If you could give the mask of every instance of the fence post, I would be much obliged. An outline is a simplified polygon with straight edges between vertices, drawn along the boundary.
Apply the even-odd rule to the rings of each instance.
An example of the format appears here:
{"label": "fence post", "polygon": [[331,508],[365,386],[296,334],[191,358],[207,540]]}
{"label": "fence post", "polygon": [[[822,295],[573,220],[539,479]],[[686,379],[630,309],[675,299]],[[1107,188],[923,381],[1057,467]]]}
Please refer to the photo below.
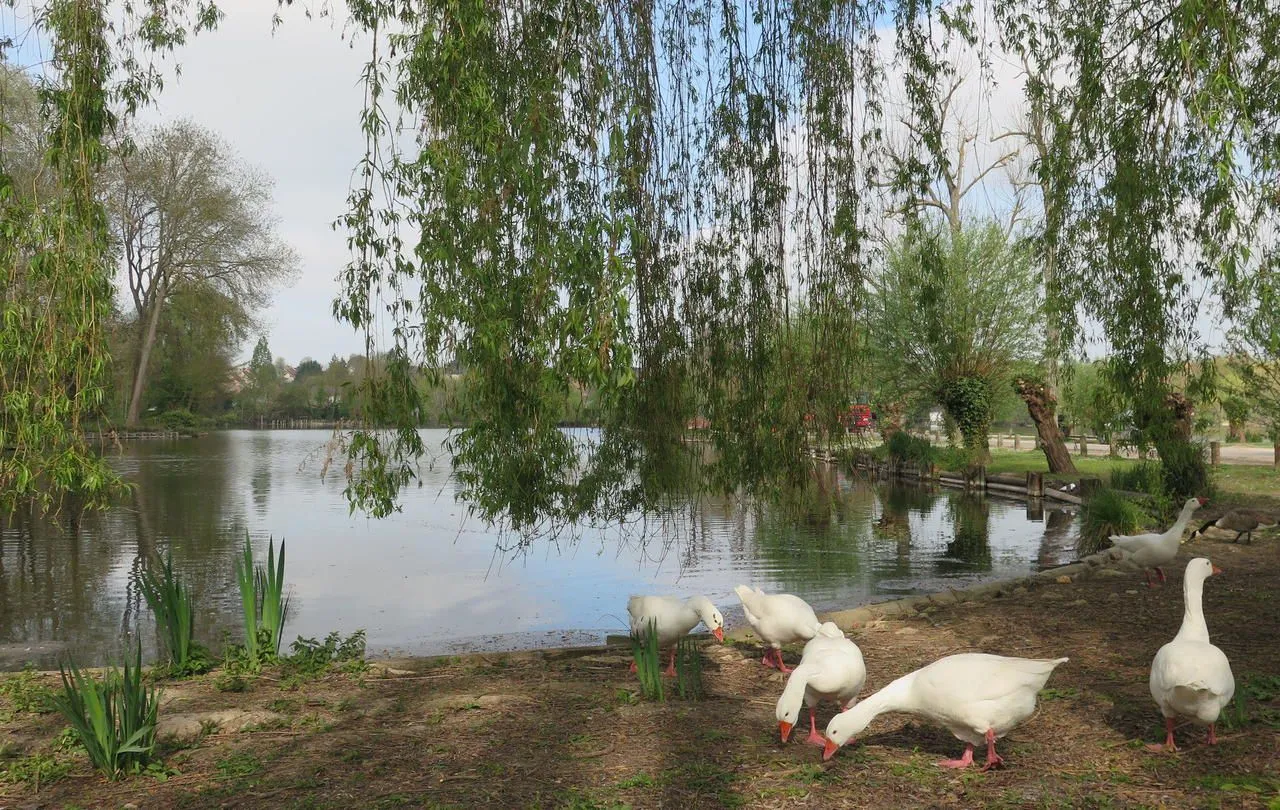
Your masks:
{"label": "fence post", "polygon": [[1219,466],[1221,462],[1221,443],[1218,441],[1210,441],[1210,450],[1211,466]]}
{"label": "fence post", "polygon": [[1028,471],[1026,474],[1026,488],[1028,496],[1038,498],[1044,496],[1043,473]]}
{"label": "fence post", "polygon": [[1087,437],[1082,433],[1079,437],[1079,455],[1082,457],[1088,457],[1088,452]]}
{"label": "fence post", "polygon": [[1013,436],[1013,450],[1020,450],[1020,436],[1016,432]]}

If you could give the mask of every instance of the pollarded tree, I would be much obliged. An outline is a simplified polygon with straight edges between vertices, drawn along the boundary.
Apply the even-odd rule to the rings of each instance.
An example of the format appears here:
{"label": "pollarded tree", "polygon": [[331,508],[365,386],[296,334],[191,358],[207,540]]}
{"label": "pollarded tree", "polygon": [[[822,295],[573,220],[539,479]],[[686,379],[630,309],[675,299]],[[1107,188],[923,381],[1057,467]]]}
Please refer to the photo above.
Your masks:
{"label": "pollarded tree", "polygon": [[275,285],[289,278],[297,268],[297,256],[275,233],[276,221],[271,212],[271,181],[263,174],[239,163],[228,146],[210,131],[184,121],[146,133],[137,151],[120,150],[109,185],[109,204],[136,317],[137,339],[133,381],[126,424],[136,425],[143,405],[153,348],[166,307],[173,296],[200,286],[242,310],[238,316],[245,320],[267,303]]}
{"label": "pollarded tree", "polygon": [[1042,346],[1038,280],[1028,252],[1006,238],[1005,230],[990,221],[955,232],[939,224],[923,224],[891,246],[879,272],[873,276],[868,301],[869,347],[876,357],[877,377],[905,399],[925,397],[942,405],[956,422],[974,459],[986,457],[989,425],[995,400],[1008,385],[1017,362],[1037,359]]}

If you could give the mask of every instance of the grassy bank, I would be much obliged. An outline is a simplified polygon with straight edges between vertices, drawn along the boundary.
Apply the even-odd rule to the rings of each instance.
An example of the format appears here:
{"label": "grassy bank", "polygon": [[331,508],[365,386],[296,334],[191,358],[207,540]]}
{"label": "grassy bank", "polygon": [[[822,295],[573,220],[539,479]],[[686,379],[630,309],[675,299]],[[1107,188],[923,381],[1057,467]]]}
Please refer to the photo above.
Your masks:
{"label": "grassy bank", "polygon": [[[476,656],[394,663],[400,669],[341,673],[300,680],[272,668],[236,683],[217,673],[165,683],[161,720],[180,733],[151,774],[106,783],[68,741],[57,715],[38,713],[40,690],[56,685],[56,676],[10,675],[0,690],[5,742],[0,793],[9,805],[73,808],[290,808],[495,807],[588,808],[727,807],[777,808],[798,806],[1052,808],[1169,807],[1276,808],[1280,803],[1276,756],[1280,733],[1280,544],[1270,535],[1248,547],[1202,540],[1185,548],[1165,588],[1141,588],[1141,574],[1119,574],[1016,591],[996,600],[961,604],[851,630],[868,663],[867,693],[940,655],[967,650],[1072,659],[1051,678],[1036,715],[999,746],[1008,767],[987,773],[944,771],[932,763],[958,753],[961,746],[946,730],[903,715],[882,715],[855,744],[823,764],[819,750],[798,740],[780,744],[773,709],[783,685],[781,676],[760,666],[756,646],[705,645],[705,700],[656,703],[641,701],[626,650]],[[1206,747],[1202,730],[1179,728],[1180,754],[1151,754],[1141,744],[1162,739],[1160,716],[1146,689],[1149,660],[1177,630],[1183,609],[1177,582],[1187,558],[1206,554],[1227,573],[1209,581],[1204,604],[1214,641],[1230,656],[1241,699],[1219,729],[1220,745]]]}

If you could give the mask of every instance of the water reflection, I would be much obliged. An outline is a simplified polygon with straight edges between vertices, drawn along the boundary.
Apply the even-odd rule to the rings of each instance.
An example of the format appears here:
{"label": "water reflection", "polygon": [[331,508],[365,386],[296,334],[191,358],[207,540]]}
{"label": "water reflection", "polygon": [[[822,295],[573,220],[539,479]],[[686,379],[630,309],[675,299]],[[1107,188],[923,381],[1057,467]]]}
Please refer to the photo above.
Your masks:
{"label": "water reflection", "polygon": [[435,652],[598,641],[607,632],[621,632],[624,597],[633,592],[705,593],[718,603],[731,624],[742,617],[731,587],[740,582],[801,594],[820,609],[1023,573],[1072,558],[1076,517],[1050,506],[969,497],[954,491],[896,486],[844,474],[829,466],[815,466],[809,486],[774,504],[751,503],[732,497],[703,497],[617,531],[581,526],[573,541],[514,560],[494,559],[495,534],[467,518],[465,506],[456,503],[440,431],[423,431],[437,462],[424,468],[424,486],[407,492],[403,512],[380,522],[348,515],[340,476],[321,477],[317,451],[329,437],[324,431],[258,432],[243,431],[184,441],[133,444],[111,462],[136,486],[130,501],[111,511],[38,520],[20,512],[0,524],[0,666],[55,665],[61,644],[75,651],[83,663],[100,663],[120,649],[125,634],[140,634],[148,656],[155,652],[155,630],[135,584],[139,573],[169,553],[196,596],[201,637],[217,647],[224,633],[238,635],[239,607],[232,567],[247,534],[260,554],[269,536],[287,538],[293,616],[286,633],[314,636],[365,628],[373,651]]}

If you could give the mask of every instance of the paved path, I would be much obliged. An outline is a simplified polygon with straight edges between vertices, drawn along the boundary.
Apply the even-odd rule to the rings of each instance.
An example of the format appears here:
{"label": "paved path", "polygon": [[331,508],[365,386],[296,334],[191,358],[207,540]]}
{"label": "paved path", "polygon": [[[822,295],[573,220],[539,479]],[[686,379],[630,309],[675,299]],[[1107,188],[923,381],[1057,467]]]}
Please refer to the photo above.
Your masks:
{"label": "paved path", "polygon": [[[1220,456],[1222,463],[1246,465],[1272,466],[1275,453],[1271,447],[1241,444],[1222,444]],[[1110,451],[1107,444],[1088,443],[1088,456],[1105,456]],[[1034,451],[1034,439],[1030,436],[1020,436],[1018,449],[1022,451]],[[1004,435],[1002,445],[1003,450],[1013,450],[1013,441],[1010,435]],[[1121,448],[1120,455],[1126,458],[1137,458],[1136,452],[1130,448]],[[1078,457],[1079,441],[1069,441],[1068,446],[1073,457]],[[993,448],[999,447],[996,438],[992,437],[989,444]]]}

